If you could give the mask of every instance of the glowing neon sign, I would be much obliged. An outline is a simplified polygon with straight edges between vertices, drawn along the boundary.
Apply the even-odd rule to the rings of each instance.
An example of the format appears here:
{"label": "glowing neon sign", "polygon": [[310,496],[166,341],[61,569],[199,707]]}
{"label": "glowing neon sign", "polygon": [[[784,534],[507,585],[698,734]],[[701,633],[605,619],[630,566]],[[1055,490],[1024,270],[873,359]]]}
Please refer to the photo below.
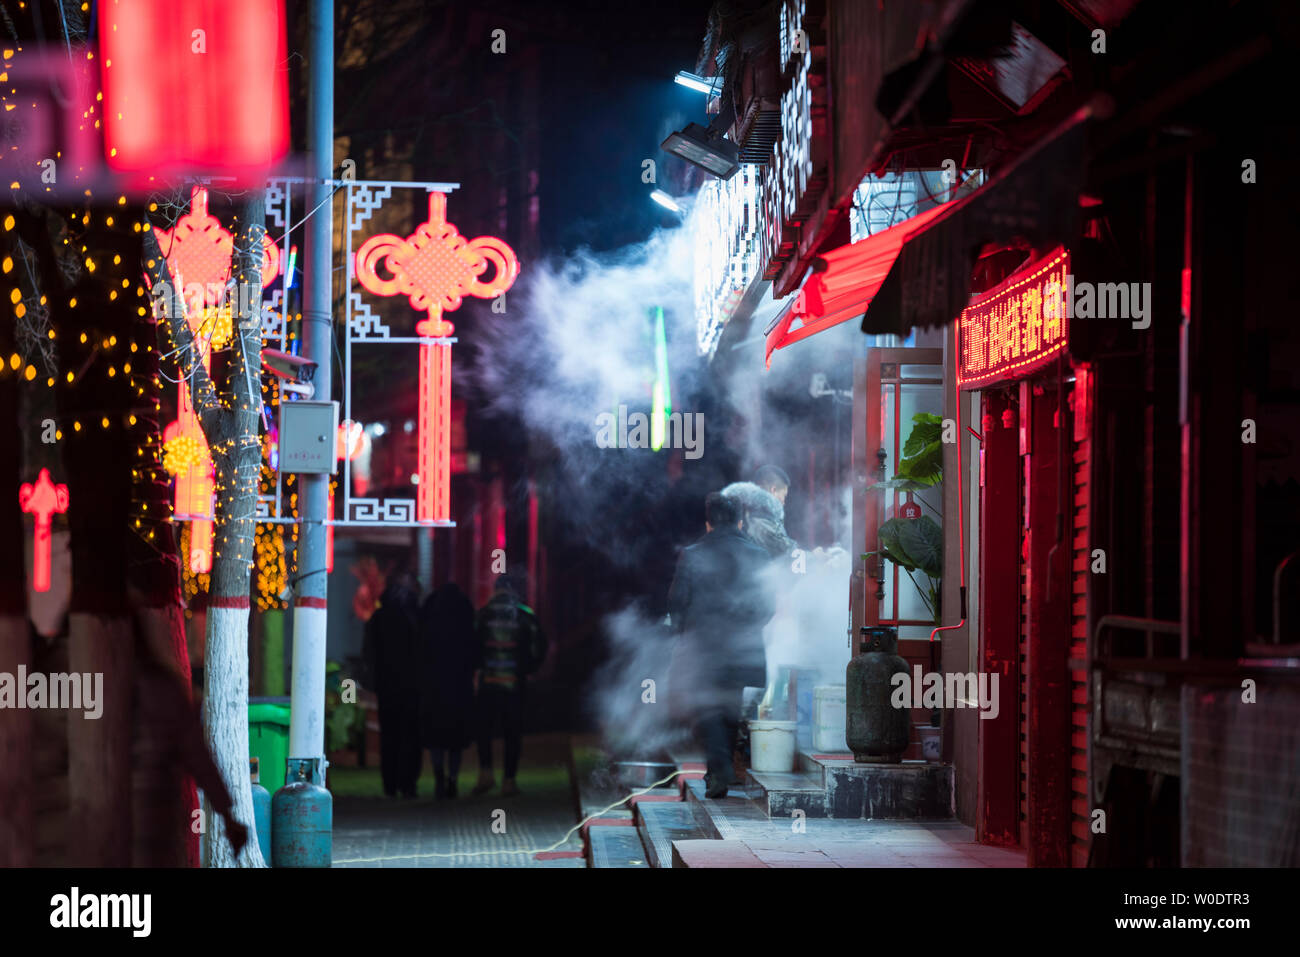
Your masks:
{"label": "glowing neon sign", "polygon": [[1022,377],[1043,365],[1068,344],[1068,317],[1063,305],[1063,292],[1070,266],[1068,252],[1059,249],[1012,276],[975,300],[960,314],[959,325],[960,339],[958,377],[961,389],[974,389],[993,381]]}
{"label": "glowing neon sign", "polygon": [[[416,518],[420,521],[448,521],[450,517],[450,406],[452,325],[442,314],[458,309],[465,295],[494,299],[512,286],[520,270],[514,251],[499,238],[483,236],[467,241],[446,218],[446,196],[437,191],[429,193],[429,218],[405,239],[392,234],[379,234],[364,242],[355,255],[355,273],[363,288],[378,296],[406,295],[413,309],[427,312],[428,318],[416,322],[416,335],[444,341],[420,343]],[[491,265],[494,270],[489,284],[481,278]],[[381,264],[392,277],[384,279],[378,271]]]}
{"label": "glowing neon sign", "polygon": [[[211,348],[224,346],[232,334],[227,286],[230,277],[234,238],[208,210],[208,190],[197,186],[192,189],[190,211],[179,218],[173,229],[155,229],[175,286],[184,298],[187,319],[205,368],[210,370]],[[164,445],[197,449],[197,462],[175,473],[174,520],[191,521],[190,571],[201,574],[211,571],[214,479],[212,459],[187,387],[178,388],[178,418],[164,430]],[[262,275],[264,286],[274,280],[279,270],[280,251],[268,237],[264,237]],[[250,304],[240,301],[239,308],[246,311]],[[252,305],[259,312],[261,303]]]}
{"label": "glowing neon sign", "polygon": [[36,592],[48,592],[50,588],[52,514],[66,512],[69,504],[68,486],[52,482],[48,469],[42,468],[35,484],[25,483],[19,488],[19,503],[22,511],[32,514],[35,520],[33,568],[33,587]]}

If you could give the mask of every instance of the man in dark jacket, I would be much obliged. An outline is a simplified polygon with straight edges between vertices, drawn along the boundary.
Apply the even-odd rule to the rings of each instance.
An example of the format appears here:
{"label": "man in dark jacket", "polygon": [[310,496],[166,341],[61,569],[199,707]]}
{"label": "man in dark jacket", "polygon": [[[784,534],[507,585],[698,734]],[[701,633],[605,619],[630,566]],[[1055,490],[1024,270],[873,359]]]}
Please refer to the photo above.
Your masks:
{"label": "man in dark jacket", "polygon": [[763,687],[766,682],[766,663],[762,631],[775,610],[774,597],[761,578],[770,556],[740,533],[741,512],[735,501],[715,491],[706,498],[706,536],[682,551],[668,598],[670,620],[687,652],[696,717],[696,733],[707,752],[707,797],[724,797],[732,780],[732,757],[739,725],[743,687]]}
{"label": "man in dark jacket", "polygon": [[482,795],[494,786],[492,763],[492,742],[496,727],[500,725],[504,741],[504,767],[501,794],[506,797],[520,793],[515,780],[520,757],[526,677],[538,671],[545,658],[548,645],[534,612],[521,599],[526,585],[521,575],[502,574],[497,578],[494,594],[478,613],[477,628],[480,649],[477,698],[479,779],[472,793]]}
{"label": "man in dark jacket", "polygon": [[381,751],[381,774],[385,795],[414,798],[423,754],[419,732],[419,693],[418,600],[415,583],[410,573],[402,573],[386,587],[374,612],[366,625],[363,647],[363,655],[378,702]]}

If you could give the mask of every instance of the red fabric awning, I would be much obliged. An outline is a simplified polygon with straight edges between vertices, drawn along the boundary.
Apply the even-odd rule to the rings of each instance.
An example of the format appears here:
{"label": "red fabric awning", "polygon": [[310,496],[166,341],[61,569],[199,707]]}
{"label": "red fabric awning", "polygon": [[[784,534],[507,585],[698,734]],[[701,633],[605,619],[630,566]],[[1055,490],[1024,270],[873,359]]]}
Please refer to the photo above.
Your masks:
{"label": "red fabric awning", "polygon": [[1070,243],[1074,234],[1083,161],[1083,120],[1109,114],[1112,105],[1101,95],[1073,111],[1068,118],[980,188],[961,199],[932,208],[882,232],[818,257],[826,265],[808,279],[766,336],[766,361],[769,368],[773,351],[865,313],[879,294],[880,304],[863,322],[863,332],[905,335],[916,326],[927,328],[952,322],[969,302],[970,275],[981,248],[1017,240],[1034,249]]}
{"label": "red fabric awning", "polygon": [[858,242],[840,247],[819,257],[826,267],[808,278],[766,336],[766,363],[769,368],[773,352],[838,324],[861,316],[884,281],[908,238],[925,227],[942,213],[952,212],[964,200],[937,206]]}

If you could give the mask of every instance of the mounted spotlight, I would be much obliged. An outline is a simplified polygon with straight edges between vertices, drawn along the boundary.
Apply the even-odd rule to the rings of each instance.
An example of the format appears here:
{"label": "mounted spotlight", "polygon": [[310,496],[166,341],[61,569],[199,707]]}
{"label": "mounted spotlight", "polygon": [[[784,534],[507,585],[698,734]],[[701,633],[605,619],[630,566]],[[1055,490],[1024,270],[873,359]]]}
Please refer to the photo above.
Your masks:
{"label": "mounted spotlight", "polygon": [[650,195],[651,199],[661,206],[671,211],[681,213],[681,208],[671,196],[661,189],[654,189]]}
{"label": "mounted spotlight", "polygon": [[674,78],[676,83],[697,91],[705,93],[712,97],[720,95],[722,90],[723,77],[703,77],[684,71],[679,71]]}
{"label": "mounted spotlight", "polygon": [[730,179],[739,169],[738,150],[737,145],[724,139],[719,131],[690,122],[684,130],[671,134],[661,145],[662,149],[687,161],[724,180]]}

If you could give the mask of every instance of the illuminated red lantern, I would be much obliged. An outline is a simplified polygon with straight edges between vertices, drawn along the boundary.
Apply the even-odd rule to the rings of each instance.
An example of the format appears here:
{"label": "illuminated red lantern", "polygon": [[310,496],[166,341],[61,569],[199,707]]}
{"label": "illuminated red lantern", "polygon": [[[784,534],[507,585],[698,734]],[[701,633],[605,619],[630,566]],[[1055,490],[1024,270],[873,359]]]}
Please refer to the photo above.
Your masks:
{"label": "illuminated red lantern", "polygon": [[241,180],[261,183],[267,171],[285,155],[289,147],[285,17],[283,3],[272,0],[102,0],[97,5],[106,161],[111,168],[141,183],[182,172],[232,175]]}
{"label": "illuminated red lantern", "polygon": [[362,452],[370,441],[361,423],[345,419],[339,426],[336,445],[336,458],[354,461]]}
{"label": "illuminated red lantern", "polygon": [[52,518],[55,513],[63,513],[67,511],[69,503],[68,487],[64,484],[56,484],[52,482],[48,469],[41,468],[36,484],[24,483],[19,489],[19,501],[22,511],[32,514],[35,520],[33,567],[33,587],[36,592],[46,592],[50,590],[51,538]]}

